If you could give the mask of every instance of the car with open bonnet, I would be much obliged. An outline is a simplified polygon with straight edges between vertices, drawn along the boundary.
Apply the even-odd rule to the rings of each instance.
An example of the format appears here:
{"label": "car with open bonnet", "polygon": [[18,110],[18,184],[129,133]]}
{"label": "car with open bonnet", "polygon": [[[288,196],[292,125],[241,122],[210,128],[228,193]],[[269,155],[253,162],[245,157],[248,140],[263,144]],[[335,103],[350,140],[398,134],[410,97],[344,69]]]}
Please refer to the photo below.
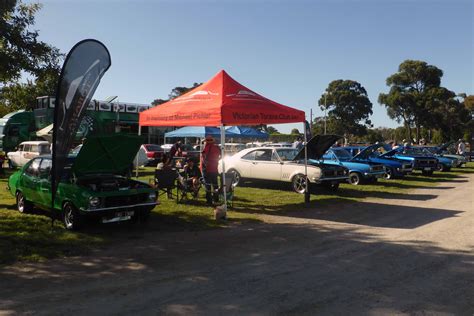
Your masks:
{"label": "car with open bonnet", "polygon": [[51,181],[52,159],[51,155],[35,157],[9,178],[8,187],[12,195],[16,197],[17,210],[21,212],[28,212],[34,207],[49,211],[53,217],[62,219],[66,229],[73,230],[81,228],[87,218],[96,218],[103,223],[107,223],[138,219],[146,220],[152,209],[158,204],[156,190],[147,183],[131,179],[127,176],[130,172],[130,166],[141,144],[141,137],[129,135],[111,135],[113,136],[92,137],[88,138],[77,155],[70,155],[62,172],[54,202],[52,203]]}
{"label": "car with open bonnet", "polygon": [[[230,157],[226,157],[224,160],[226,172],[233,172],[236,185],[244,179],[263,180],[267,180],[291,183],[294,191],[298,193],[304,193],[306,185],[304,156],[305,148],[301,149],[282,147],[269,147],[268,146],[245,149]],[[335,135],[317,135],[310,140],[307,145],[307,178],[309,181],[309,185],[317,184],[321,184],[330,189],[337,190],[339,183],[348,181],[348,169],[343,166],[337,166],[323,163],[320,160],[325,151],[340,137]]]}

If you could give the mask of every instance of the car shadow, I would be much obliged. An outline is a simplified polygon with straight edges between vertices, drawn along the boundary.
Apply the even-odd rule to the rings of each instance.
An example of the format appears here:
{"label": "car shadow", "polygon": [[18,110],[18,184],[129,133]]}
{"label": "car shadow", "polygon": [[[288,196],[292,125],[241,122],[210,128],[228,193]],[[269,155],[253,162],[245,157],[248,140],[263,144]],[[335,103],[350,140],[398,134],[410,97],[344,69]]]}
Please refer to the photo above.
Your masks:
{"label": "car shadow", "polygon": [[246,213],[256,213],[260,214],[284,216],[296,218],[313,219],[369,226],[378,227],[408,229],[413,229],[437,221],[457,216],[461,211],[452,210],[401,205],[390,205],[382,203],[361,201],[346,200],[347,204],[341,205],[341,198],[328,198],[321,201],[311,201],[308,205],[304,203],[297,203],[276,207],[268,208],[264,205],[258,205],[248,206],[239,203],[235,207],[235,211]]}

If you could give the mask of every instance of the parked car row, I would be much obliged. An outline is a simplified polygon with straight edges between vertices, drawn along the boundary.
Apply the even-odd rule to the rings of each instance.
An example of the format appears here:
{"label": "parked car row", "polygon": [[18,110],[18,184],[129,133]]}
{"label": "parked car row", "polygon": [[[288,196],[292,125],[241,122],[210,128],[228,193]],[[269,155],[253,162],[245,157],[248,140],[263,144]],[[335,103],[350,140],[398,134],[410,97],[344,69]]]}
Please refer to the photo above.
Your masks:
{"label": "parked car row", "polygon": [[[400,147],[388,151],[383,148],[383,144],[376,144],[369,146],[332,147],[340,137],[336,135],[316,135],[307,144],[307,179],[310,186],[318,184],[336,191],[340,182],[348,182],[354,185],[375,183],[382,177],[386,179],[401,178],[415,170],[419,171],[426,176],[430,176],[436,171],[448,171],[453,167],[458,167],[466,162],[458,157],[433,153],[424,147]],[[273,146],[266,145],[259,147],[252,147],[241,151],[231,157],[225,157],[226,172],[235,172],[236,183],[245,180],[267,180],[291,183],[293,190],[299,193],[304,193],[306,184],[304,157],[304,149],[300,150],[283,146]]]}

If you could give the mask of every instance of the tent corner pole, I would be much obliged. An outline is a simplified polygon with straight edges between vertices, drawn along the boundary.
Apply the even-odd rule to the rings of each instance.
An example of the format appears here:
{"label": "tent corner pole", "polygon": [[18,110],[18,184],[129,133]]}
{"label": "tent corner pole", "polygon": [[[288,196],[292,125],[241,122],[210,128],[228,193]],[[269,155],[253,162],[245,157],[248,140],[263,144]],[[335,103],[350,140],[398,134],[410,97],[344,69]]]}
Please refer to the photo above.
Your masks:
{"label": "tent corner pole", "polygon": [[[138,163],[139,159],[140,147],[138,153],[137,151],[136,160],[136,171],[135,175],[137,179],[138,177],[138,170],[139,168]],[[139,123],[138,130],[138,135],[141,136],[141,126]]]}
{"label": "tent corner pole", "polygon": [[307,160],[308,162],[307,155],[307,139],[306,122],[303,122],[304,140],[304,151],[305,177],[305,184],[304,201],[306,205],[309,205],[310,201],[309,182],[307,170]]}
{"label": "tent corner pole", "polygon": [[222,177],[222,189],[224,202],[223,207],[225,212],[227,212],[227,201],[225,177],[225,164],[224,160],[225,150],[225,129],[223,124],[222,123],[220,127],[221,137],[221,153]]}

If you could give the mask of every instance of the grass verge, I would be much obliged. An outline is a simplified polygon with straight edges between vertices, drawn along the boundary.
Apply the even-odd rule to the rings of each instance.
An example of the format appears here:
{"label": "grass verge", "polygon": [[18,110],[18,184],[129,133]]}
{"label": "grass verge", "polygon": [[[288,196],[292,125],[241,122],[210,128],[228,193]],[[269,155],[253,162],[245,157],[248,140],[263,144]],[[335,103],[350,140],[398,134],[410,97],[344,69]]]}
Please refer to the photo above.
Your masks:
{"label": "grass verge", "polygon": [[[282,214],[306,208],[302,196],[291,192],[288,184],[259,183],[245,184],[235,189],[234,207],[228,214],[228,221],[224,223],[214,221],[212,208],[205,204],[203,189],[199,199],[182,204],[176,204],[175,200],[169,200],[165,197],[160,199],[161,204],[155,208],[148,224],[131,226],[124,223],[120,225],[94,225],[82,232],[70,232],[63,229],[61,223],[57,222],[52,226],[49,217],[39,214],[21,214],[15,211],[15,200],[6,189],[7,180],[4,176],[0,181],[0,265],[18,261],[37,261],[55,257],[81,254],[106,244],[111,244],[127,239],[142,238],[144,233],[156,231],[193,231],[218,228],[227,225],[240,224],[250,221],[258,221],[259,214]],[[470,162],[466,167],[443,173],[436,173],[430,177],[424,177],[418,174],[395,180],[380,180],[377,184],[354,186],[347,184],[341,185],[340,190],[334,194],[319,189],[311,198],[309,209],[331,204],[352,201],[359,201],[365,198],[401,198],[408,197],[411,190],[436,186],[441,182],[449,182],[462,181],[462,174],[474,173],[474,162]],[[140,179],[149,182],[153,177],[153,168],[146,168],[140,171]]]}

